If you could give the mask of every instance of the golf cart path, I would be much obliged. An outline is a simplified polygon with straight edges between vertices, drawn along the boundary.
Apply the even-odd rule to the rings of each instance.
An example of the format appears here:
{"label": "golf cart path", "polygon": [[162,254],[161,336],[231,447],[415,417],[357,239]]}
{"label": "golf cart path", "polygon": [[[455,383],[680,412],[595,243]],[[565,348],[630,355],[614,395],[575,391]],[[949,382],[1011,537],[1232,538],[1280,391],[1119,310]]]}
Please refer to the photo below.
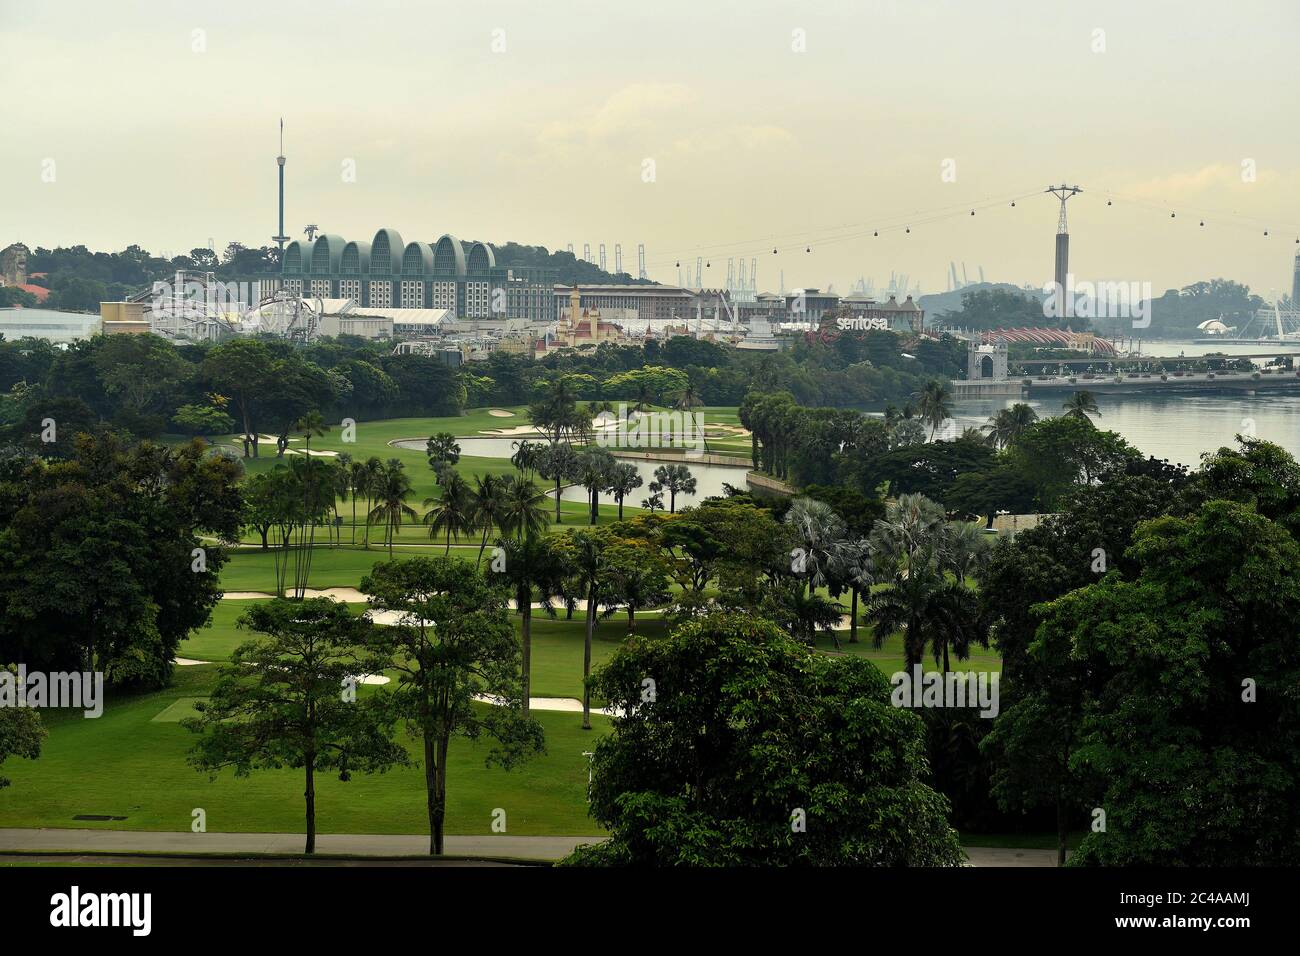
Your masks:
{"label": "golf cart path", "polygon": [[[111,830],[107,829],[44,828],[40,829],[0,829],[0,852],[19,851],[23,852],[232,853],[302,854],[304,836],[300,833],[255,833]],[[515,836],[505,834],[490,836],[446,836],[444,852],[455,855],[479,855],[555,861],[570,854],[577,846],[602,842],[603,836]],[[429,840],[428,834],[317,834],[317,853],[380,856],[427,855]],[[1056,851],[1039,849],[964,847],[972,867],[1054,867]]]}

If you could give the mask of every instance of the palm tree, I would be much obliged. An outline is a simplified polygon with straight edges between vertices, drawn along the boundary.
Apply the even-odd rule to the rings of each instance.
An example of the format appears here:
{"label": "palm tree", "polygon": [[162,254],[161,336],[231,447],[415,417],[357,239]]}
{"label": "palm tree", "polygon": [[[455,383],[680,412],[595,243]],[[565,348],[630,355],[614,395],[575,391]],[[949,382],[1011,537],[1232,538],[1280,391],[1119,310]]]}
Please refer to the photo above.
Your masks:
{"label": "palm tree", "polygon": [[594,525],[598,522],[599,508],[599,494],[608,484],[608,476],[616,462],[612,455],[604,449],[589,447],[581,452],[578,459],[576,478],[588,492],[589,500],[589,524]]}
{"label": "palm tree", "polygon": [[583,730],[590,730],[590,684],[591,654],[597,609],[610,585],[612,572],[604,554],[604,542],[594,534],[579,531],[572,532],[571,547],[566,555],[569,572],[578,582],[586,598],[586,623],[584,643],[583,690]]}
{"label": "palm tree", "polygon": [[293,430],[304,436],[307,456],[310,457],[310,439],[315,436],[322,436],[329,431],[329,427],[325,424],[319,411],[314,410],[298,418]]}
{"label": "palm tree", "polygon": [[547,500],[545,494],[532,482],[519,475],[513,475],[506,478],[502,491],[500,513],[498,524],[503,533],[519,539],[527,539],[543,533],[547,527],[548,517]]}
{"label": "palm tree", "polygon": [[942,557],[943,565],[956,576],[961,584],[965,586],[969,578],[978,576],[987,567],[991,554],[988,538],[976,523],[956,522],[947,525]]}
{"label": "palm tree", "polygon": [[872,593],[867,616],[874,626],[873,645],[879,649],[888,635],[901,628],[904,632],[905,667],[909,670],[921,661],[927,646],[933,647],[935,660],[948,670],[950,645],[964,659],[971,641],[985,641],[975,596],[962,582],[950,580],[946,575],[956,550],[941,506],[920,494],[906,494],[887,506],[885,518],[877,521],[871,540],[883,583],[889,587]]}
{"label": "palm tree", "polygon": [[618,505],[618,520],[623,521],[623,507],[625,497],[643,484],[643,479],[635,465],[625,462],[621,462],[614,465],[607,477],[608,483],[604,490],[613,496]]}
{"label": "palm tree", "polygon": [[[351,457],[345,452],[339,454],[332,464],[331,469],[336,499],[347,500],[351,490]],[[337,519],[334,523],[338,531],[338,544],[341,544],[341,527],[342,519],[337,514],[337,505],[333,502],[332,507]]]}
{"label": "palm tree", "polygon": [[697,487],[697,482],[686,465],[670,464],[656,468],[654,473],[656,481],[662,490],[668,491],[670,498],[670,513],[675,513],[675,500],[678,494],[693,495]]}
{"label": "palm tree", "polygon": [[635,403],[633,407],[635,411],[639,412],[652,405],[655,397],[654,391],[648,381],[643,378],[636,386]]}
{"label": "palm tree", "polygon": [[[358,497],[365,493],[368,473],[366,463],[353,460],[348,455],[347,466],[349,477],[349,482],[352,499],[352,524],[351,543],[355,546],[356,506]],[[340,460],[344,460],[344,455],[340,455]]]}
{"label": "palm tree", "polygon": [[514,595],[516,606],[521,616],[521,668],[523,711],[526,716],[529,711],[531,680],[531,623],[533,598],[537,595],[544,608],[550,608],[550,597],[555,593],[563,570],[561,562],[548,536],[505,537],[497,540],[504,553],[504,560],[498,568],[494,562],[488,577],[508,586]]}
{"label": "palm tree", "polygon": [[562,483],[574,479],[578,470],[579,454],[569,442],[556,442],[546,447],[538,458],[538,473],[544,478],[554,481],[555,491],[555,522],[561,524],[561,499]]}
{"label": "palm tree", "polygon": [[382,462],[377,456],[371,456],[363,465],[364,472],[359,487],[366,495],[367,502],[366,506],[367,520],[364,530],[363,547],[368,550],[368,543],[370,522],[368,516],[384,473],[384,467]]}
{"label": "palm tree", "polygon": [[777,620],[782,622],[793,638],[814,647],[817,629],[830,630],[835,649],[842,646],[834,629],[839,622],[843,609],[841,605],[817,594],[805,591],[801,583],[795,581],[782,584],[769,589],[765,597],[764,609]]}
{"label": "palm tree", "polygon": [[844,522],[829,505],[817,500],[804,497],[795,500],[787,512],[784,521],[793,531],[803,559],[797,572],[805,576],[805,583],[810,594],[820,587],[828,584],[834,549],[837,542],[843,539],[846,529]]}
{"label": "palm tree", "polygon": [[537,470],[541,460],[541,456],[545,447],[544,444],[523,440],[512,444],[515,451],[510,460],[513,466],[530,479]]}
{"label": "palm tree", "polygon": [[393,538],[398,533],[404,517],[416,520],[417,514],[414,509],[405,503],[412,492],[411,481],[399,459],[390,459],[386,465],[382,465],[371,493],[376,504],[367,516],[367,524],[383,524],[390,558],[393,553]]}
{"label": "palm tree", "polygon": [[1095,397],[1089,390],[1081,390],[1071,395],[1063,405],[1065,417],[1080,419],[1091,424],[1091,415],[1101,416]]}
{"label": "palm tree", "polygon": [[489,534],[494,527],[499,525],[503,517],[504,499],[504,480],[498,476],[490,474],[476,477],[474,490],[472,494],[472,521],[482,529],[482,538],[476,564],[476,568],[480,564]]}
{"label": "palm tree", "polygon": [[704,404],[693,381],[674,393],[673,408],[680,410],[687,411]]}
{"label": "palm tree", "polygon": [[1015,443],[1038,418],[1037,414],[1032,407],[1024,403],[1016,403],[1009,408],[1002,409],[981,429],[988,433],[990,439],[995,447],[1005,448]]}
{"label": "palm tree", "polygon": [[862,538],[857,540],[845,540],[836,543],[831,553],[831,569],[833,576],[850,589],[851,597],[849,643],[857,643],[858,607],[860,596],[869,596],[872,588],[878,581],[877,561],[875,551],[869,539]]}
{"label": "palm tree", "polygon": [[445,531],[446,541],[445,554],[449,555],[451,536],[467,534],[474,530],[474,501],[470,486],[454,469],[447,468],[442,486],[442,495],[437,498],[426,498],[424,502],[425,512],[422,521],[429,529],[430,538],[434,538]]}
{"label": "palm tree", "polygon": [[[948,386],[938,380],[930,380],[919,392],[913,393],[912,398],[916,400],[920,418],[931,427],[930,440],[933,441],[937,430],[951,415],[951,394]],[[904,416],[908,417],[905,409]]]}

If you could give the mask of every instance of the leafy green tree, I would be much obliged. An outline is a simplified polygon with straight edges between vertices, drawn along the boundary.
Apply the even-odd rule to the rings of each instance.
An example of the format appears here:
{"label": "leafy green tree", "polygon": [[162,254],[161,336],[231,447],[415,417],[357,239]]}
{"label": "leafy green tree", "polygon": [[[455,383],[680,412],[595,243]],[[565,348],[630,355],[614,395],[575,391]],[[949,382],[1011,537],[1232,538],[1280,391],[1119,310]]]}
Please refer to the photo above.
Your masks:
{"label": "leafy green tree", "polygon": [[1061,512],[993,548],[981,577],[981,613],[990,623],[991,638],[1002,660],[999,715],[981,749],[992,765],[992,793],[1004,809],[1025,811],[1040,807],[1054,808],[1058,840],[1058,864],[1064,864],[1068,831],[1084,810],[1085,776],[1072,762],[1080,741],[1076,726],[1091,680],[1086,662],[1071,658],[1068,644],[1039,642],[1038,635],[1047,603],[1096,582],[1100,574],[1115,570],[1129,577],[1140,567],[1130,553],[1135,526],[1168,510],[1177,499],[1173,484],[1144,476],[1113,475],[1099,485],[1083,487],[1063,498]]}
{"label": "leafy green tree", "polygon": [[[421,558],[379,564],[361,582],[374,610],[399,613],[399,623],[371,630],[369,646],[388,669],[397,672],[396,688],[389,696],[393,712],[401,716],[422,743],[431,854],[443,853],[449,747],[453,735],[475,740],[487,735],[497,743],[487,756],[488,766],[513,767],[534,753],[545,752],[542,727],[529,716],[520,681],[520,651],[509,620],[504,592],[489,585],[477,569],[449,558]],[[476,704],[476,698],[492,698],[493,705]]]}
{"label": "leafy green tree", "polygon": [[[0,709],[0,767],[11,756],[34,760],[40,756],[42,746],[47,734],[37,709],[5,707]],[[0,789],[11,786],[10,780],[0,774]],[[5,669],[16,675],[16,668],[11,666]]]}
{"label": "leafy green tree", "polygon": [[629,635],[636,633],[636,614],[642,610],[663,604],[671,597],[668,565],[662,551],[647,539],[617,537],[608,542],[604,556],[610,571],[609,585],[613,602],[624,609],[627,615]]}
{"label": "leafy green tree", "polygon": [[12,459],[0,469],[0,660],[24,661],[32,670],[102,670],[110,683],[158,686],[169,677],[177,648],[193,629],[203,626],[220,597],[219,573],[227,558],[225,549],[205,537],[233,541],[242,522],[238,461],[208,454],[201,441],[165,448],[145,441],[130,447],[112,434],[99,437],[79,436],[71,460],[51,464],[39,459]]}
{"label": "leafy green tree", "polygon": [[922,724],[915,714],[891,705],[887,679],[867,660],[811,654],[772,624],[745,613],[727,613],[690,621],[662,639],[632,638],[595,677],[595,689],[615,710],[612,733],[597,742],[592,763],[591,814],[611,835],[605,843],[578,848],[565,862],[578,865],[657,866],[817,865],[956,866],[963,859],[955,832],[947,824],[948,801],[927,786]]}
{"label": "leafy green tree", "polygon": [[215,347],[204,357],[201,368],[202,376],[221,394],[229,396],[243,429],[244,456],[258,457],[258,427],[262,404],[275,386],[271,353],[266,343],[257,339],[237,338]]}
{"label": "leafy green tree", "polygon": [[188,729],[202,735],[190,753],[190,762],[199,770],[214,774],[222,768],[231,767],[239,777],[258,769],[301,768],[305,779],[306,854],[314,853],[316,833],[316,772],[337,769],[340,780],[348,781],[353,772],[380,772],[409,760],[404,749],[390,739],[392,718],[377,698],[355,696],[355,683],[363,674],[377,672],[374,663],[359,655],[357,648],[364,643],[368,621],[353,616],[344,605],[323,597],[300,602],[276,600],[251,607],[239,624],[264,636],[237,647],[208,699],[194,704],[200,716],[181,721]]}
{"label": "leafy green tree", "polygon": [[1059,598],[1048,608],[1038,639],[1047,654],[1080,660],[1095,679],[1075,731],[1081,739],[1071,762],[1099,780],[1096,805],[1106,810],[1106,829],[1087,833],[1073,862],[1086,865],[1201,866],[1295,865],[1300,859],[1300,641],[1300,547],[1282,528],[1245,505],[1212,500],[1186,518],[1162,517],[1138,528],[1131,550],[1140,570],[1131,581],[1110,573],[1098,583]]}
{"label": "leafy green tree", "polygon": [[200,436],[226,435],[235,427],[234,418],[212,405],[187,404],[179,407],[171,421],[185,433]]}

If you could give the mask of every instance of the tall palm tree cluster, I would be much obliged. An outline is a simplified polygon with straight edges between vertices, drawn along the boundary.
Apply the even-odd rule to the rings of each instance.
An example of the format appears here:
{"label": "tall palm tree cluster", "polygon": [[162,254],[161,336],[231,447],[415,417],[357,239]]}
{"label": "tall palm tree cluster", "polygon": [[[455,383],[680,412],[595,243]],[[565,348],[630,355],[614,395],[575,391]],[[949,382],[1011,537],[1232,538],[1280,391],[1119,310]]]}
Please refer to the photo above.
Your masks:
{"label": "tall palm tree cluster", "polygon": [[902,631],[905,663],[909,669],[930,654],[946,673],[952,656],[966,659],[973,644],[987,644],[987,633],[971,583],[984,568],[990,552],[987,539],[975,524],[947,521],[942,506],[919,494],[903,494],[886,506],[886,513],[865,537],[846,534],[844,522],[826,504],[806,498],[795,500],[784,519],[796,542],[791,568],[803,582],[786,604],[797,630],[810,640],[818,626],[829,628],[837,649],[840,645],[833,629],[842,608],[816,595],[824,587],[832,597],[849,593],[850,643],[857,643],[858,603],[865,604],[865,620],[873,626],[873,644],[879,649],[889,635]]}

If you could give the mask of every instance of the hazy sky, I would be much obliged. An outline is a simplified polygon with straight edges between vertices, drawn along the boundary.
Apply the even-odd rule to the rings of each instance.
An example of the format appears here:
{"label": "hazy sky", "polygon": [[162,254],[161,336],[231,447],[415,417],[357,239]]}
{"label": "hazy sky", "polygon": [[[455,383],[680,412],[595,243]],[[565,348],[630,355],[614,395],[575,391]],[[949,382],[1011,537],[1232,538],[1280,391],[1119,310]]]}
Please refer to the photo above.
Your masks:
{"label": "hazy sky", "polygon": [[[297,237],[307,223],[359,240],[392,225],[409,241],[442,235],[574,247],[622,244],[625,270],[635,272],[637,243],[646,243],[651,278],[676,282],[675,262],[708,257],[707,283],[722,284],[728,256],[757,257],[760,288],[822,286],[906,272],[928,292],[943,291],[950,259],[992,280],[1041,283],[1051,277],[1057,203],[1039,191],[1063,178],[1086,189],[1070,203],[1073,271],[1083,278],[1150,282],[1156,291],[1219,275],[1247,282],[1259,293],[1288,289],[1300,228],[1300,4],[1293,0],[1108,0],[773,2],[762,0],[537,0],[443,3],[389,0],[84,0],[0,0],[0,78],[5,104],[0,146],[0,241],[117,250],[132,242],[174,255],[207,242],[265,244],[275,232],[277,123],[286,120],[287,232]],[[1243,182],[1243,161],[1253,163],[1254,182]]]}

